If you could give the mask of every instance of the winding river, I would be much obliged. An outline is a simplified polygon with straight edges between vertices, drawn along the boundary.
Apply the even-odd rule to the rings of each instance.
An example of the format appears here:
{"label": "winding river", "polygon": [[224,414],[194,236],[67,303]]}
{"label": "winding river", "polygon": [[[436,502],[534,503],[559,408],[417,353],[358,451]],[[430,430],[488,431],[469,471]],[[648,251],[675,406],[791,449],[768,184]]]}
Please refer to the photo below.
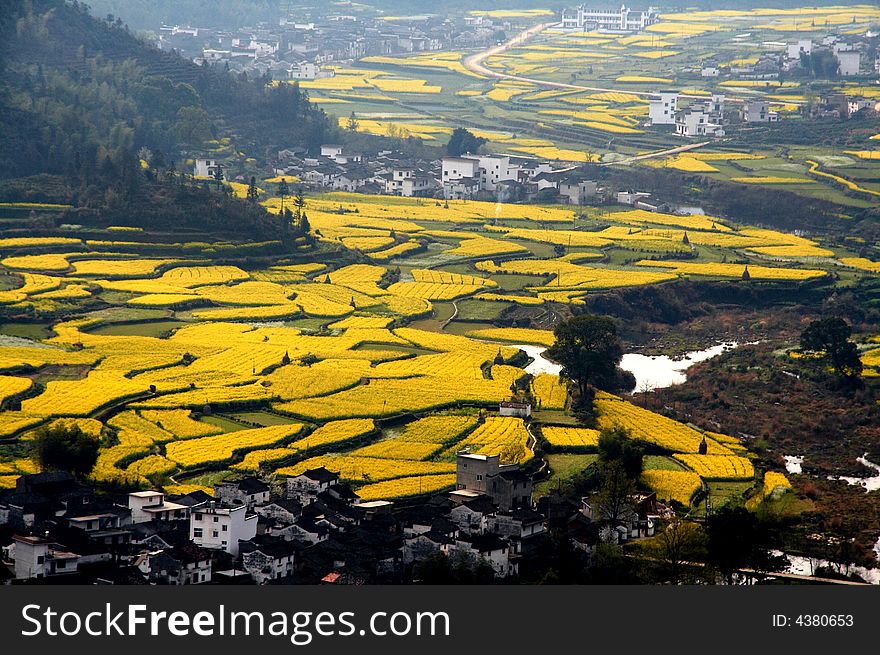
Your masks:
{"label": "winding river", "polygon": [[[652,391],[686,382],[686,370],[695,364],[709,359],[738,346],[737,342],[726,342],[703,350],[690,352],[680,358],[673,358],[665,355],[651,356],[635,353],[624,354],[620,367],[632,373],[636,380],[635,391]],[[548,373],[559,374],[561,367],[542,356],[546,349],[539,346],[517,344],[513,346],[526,352],[534,360],[524,369],[531,374]]]}

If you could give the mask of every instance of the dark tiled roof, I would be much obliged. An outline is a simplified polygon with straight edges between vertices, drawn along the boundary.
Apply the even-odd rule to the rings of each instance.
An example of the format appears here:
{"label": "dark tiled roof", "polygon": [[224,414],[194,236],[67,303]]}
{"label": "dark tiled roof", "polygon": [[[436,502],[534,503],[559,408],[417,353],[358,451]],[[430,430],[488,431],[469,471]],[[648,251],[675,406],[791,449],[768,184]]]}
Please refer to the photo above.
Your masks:
{"label": "dark tiled roof", "polygon": [[301,475],[317,482],[331,482],[339,479],[338,474],[332,472],[323,467],[318,468],[309,470],[302,473]]}

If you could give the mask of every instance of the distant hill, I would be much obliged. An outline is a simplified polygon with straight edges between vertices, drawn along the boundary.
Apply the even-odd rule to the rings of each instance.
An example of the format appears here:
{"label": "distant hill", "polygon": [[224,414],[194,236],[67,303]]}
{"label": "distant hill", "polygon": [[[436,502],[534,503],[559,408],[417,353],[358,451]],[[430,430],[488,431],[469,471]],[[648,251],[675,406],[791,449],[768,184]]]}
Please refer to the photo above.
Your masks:
{"label": "distant hill", "polygon": [[[295,14],[298,10],[304,13],[318,8],[325,11],[346,12],[346,5],[325,3],[314,0],[220,0],[213,2],[202,0],[91,0],[90,4],[93,14],[102,18],[110,14],[118,16],[133,29],[156,29],[161,23],[232,29],[264,22],[274,22],[288,10]],[[365,4],[387,13],[407,15],[441,13],[454,14],[470,10],[543,8],[557,10],[582,4],[585,0],[546,0],[539,2],[532,0],[444,0],[441,4],[431,0],[374,0]],[[830,0],[826,2],[807,2],[800,0],[690,0],[686,3],[658,2],[654,0],[634,0],[624,3],[636,9],[645,8],[650,5],[666,8],[683,6],[704,9],[746,9],[758,7],[779,7],[792,8],[808,5],[834,5],[865,4],[866,0]],[[612,7],[620,6],[619,0],[586,1],[587,4]]]}
{"label": "distant hill", "polygon": [[163,52],[141,41],[120,24],[94,19],[86,12],[86,6],[59,0],[15,0],[5,5],[0,44],[4,65],[0,77],[0,178],[46,172],[57,173],[97,165],[106,151],[124,149],[135,153],[142,147],[163,152],[171,160],[182,150],[196,154],[222,133],[234,134],[236,148],[261,154],[268,148],[303,146],[315,151],[333,130],[324,112],[310,104],[295,86],[267,89],[263,80],[244,80],[219,69],[200,67],[172,53]]}
{"label": "distant hill", "polygon": [[261,208],[199,187],[178,174],[191,171],[185,159],[205,153],[231,153],[242,161],[241,151],[258,161],[280,147],[304,147],[315,152],[326,139],[337,137],[338,128],[293,85],[268,87],[264,79],[248,80],[221,69],[200,67],[173,53],[163,52],[142,41],[120,23],[92,18],[85,5],[57,0],[11,0],[0,14],[0,177],[0,199],[52,201],[74,204],[77,222],[163,223],[185,227],[239,231],[255,236],[275,236],[281,224]]}

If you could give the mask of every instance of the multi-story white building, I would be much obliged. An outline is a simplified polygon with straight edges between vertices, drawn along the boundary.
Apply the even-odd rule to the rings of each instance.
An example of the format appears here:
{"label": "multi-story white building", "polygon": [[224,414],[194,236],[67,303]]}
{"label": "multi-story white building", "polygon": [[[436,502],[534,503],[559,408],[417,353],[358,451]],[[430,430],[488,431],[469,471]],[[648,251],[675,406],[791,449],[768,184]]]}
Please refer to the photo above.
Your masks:
{"label": "multi-story white building", "polygon": [[476,158],[454,157],[443,157],[441,177],[444,190],[444,197],[451,199],[457,199],[468,198],[480,190],[480,181],[479,162]]}
{"label": "multi-story white building", "polygon": [[252,540],[256,535],[258,518],[257,514],[251,514],[245,505],[229,506],[212,502],[206,506],[194,510],[190,518],[190,540],[203,548],[222,549],[234,556],[238,556],[240,540]]}
{"label": "multi-story white building", "polygon": [[659,97],[652,97],[649,102],[649,118],[652,125],[675,125],[675,115],[677,111],[678,100],[679,94],[674,91],[659,91]]}
{"label": "multi-story white building", "polygon": [[413,168],[404,167],[406,168],[396,168],[392,170],[391,177],[385,181],[385,193],[410,197],[429,195],[435,186],[435,179],[423,171]]}
{"label": "multi-story white building", "polygon": [[584,4],[577,7],[565,10],[562,15],[562,28],[567,29],[582,30],[595,29],[619,32],[627,32],[640,31],[659,21],[659,13],[653,7],[649,7],[645,10],[633,10],[622,4],[619,9],[607,8],[599,8]]}
{"label": "multi-story white building", "polygon": [[787,45],[786,54],[788,59],[795,60],[799,59],[801,54],[809,55],[812,50],[812,41],[808,39],[804,40],[798,40],[796,43]]}
{"label": "multi-story white building", "polygon": [[498,183],[505,181],[516,181],[518,178],[520,167],[510,162],[510,157],[501,155],[478,155],[474,156],[479,163],[479,176],[481,189],[488,191],[496,191]]}
{"label": "multi-story white building", "polygon": [[313,80],[321,76],[321,67],[315,63],[307,62],[303,62],[290,67],[287,72],[288,79],[295,80]]}
{"label": "multi-story white building", "polygon": [[460,157],[443,157],[442,162],[442,180],[444,187],[444,194],[446,198],[458,198],[467,197],[476,191],[496,191],[500,183],[511,181],[518,181],[521,169],[518,165],[511,163],[509,156],[501,155],[464,155]]}
{"label": "multi-story white building", "polygon": [[748,100],[743,105],[743,121],[747,123],[769,123],[778,121],[778,113],[770,110],[768,101],[758,100]]}
{"label": "multi-story white building", "polygon": [[188,518],[189,508],[185,505],[166,501],[164,493],[156,491],[140,491],[129,493],[128,506],[131,511],[131,522],[135,524],[153,521],[163,521]]}
{"label": "multi-story white building", "polygon": [[858,75],[860,71],[861,59],[861,53],[856,50],[841,50],[836,53],[836,57],[839,65],[839,75],[845,77]]}
{"label": "multi-story white building", "polygon": [[209,158],[196,158],[195,160],[193,173],[195,177],[207,177],[214,178],[217,171],[219,168],[222,179],[223,174],[222,170],[222,166],[217,159]]}
{"label": "multi-story white building", "polygon": [[680,112],[676,116],[676,134],[683,136],[724,136],[724,131],[722,125],[713,121],[711,116],[704,106],[690,107]]}
{"label": "multi-story white building", "polygon": [[13,556],[15,564],[14,570],[16,579],[36,579],[76,572],[80,558],[78,554],[65,551],[61,546],[47,539],[36,536],[23,536],[15,535],[14,540]]}

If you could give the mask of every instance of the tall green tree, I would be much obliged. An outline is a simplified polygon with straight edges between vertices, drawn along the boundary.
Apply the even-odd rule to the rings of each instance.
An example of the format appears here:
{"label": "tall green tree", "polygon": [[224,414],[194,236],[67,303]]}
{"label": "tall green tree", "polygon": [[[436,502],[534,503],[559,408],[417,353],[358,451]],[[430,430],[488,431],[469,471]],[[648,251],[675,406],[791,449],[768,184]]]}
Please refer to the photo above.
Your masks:
{"label": "tall green tree", "polygon": [[466,153],[477,153],[480,147],[488,141],[484,138],[478,137],[465,128],[457,128],[453,130],[447,146],[447,154],[452,157],[458,157]]}
{"label": "tall green tree", "polygon": [[256,178],[253,176],[251,176],[247,192],[247,200],[254,203],[258,200],[258,194],[256,182]]}
{"label": "tall green tree", "polygon": [[600,462],[605,465],[615,462],[620,462],[629,478],[636,480],[642,472],[643,466],[644,449],[638,442],[632,439],[628,431],[622,428],[604,429],[600,434],[598,441],[598,449]]}
{"label": "tall green tree", "polygon": [[34,458],[42,471],[66,471],[78,477],[84,477],[90,473],[96,463],[100,446],[99,439],[84,433],[78,425],[57,423],[38,431],[32,445]]}
{"label": "tall green tree", "polygon": [[621,462],[613,461],[602,467],[602,481],[598,492],[594,499],[595,520],[609,521],[613,526],[634,510],[633,494],[636,490],[635,483],[628,475]]}
{"label": "tall green tree", "polygon": [[585,403],[591,400],[594,388],[611,392],[616,391],[630,382],[622,374],[618,368],[623,356],[623,347],[612,318],[592,315],[580,315],[559,323],[554,330],[555,344],[546,351],[545,355],[562,366],[561,376],[577,386],[579,402]]}
{"label": "tall green tree", "polygon": [[862,372],[862,364],[856,344],[849,340],[852,330],[849,324],[841,318],[833,317],[811,322],[801,335],[800,342],[801,348],[817,356],[821,361],[830,363],[836,374],[847,379],[853,379],[859,377]]}
{"label": "tall green tree", "polygon": [[289,187],[285,179],[283,177],[278,183],[277,188],[277,192],[280,198],[281,202],[281,208],[280,212],[283,216],[284,205],[284,201],[285,197],[289,195]]}

